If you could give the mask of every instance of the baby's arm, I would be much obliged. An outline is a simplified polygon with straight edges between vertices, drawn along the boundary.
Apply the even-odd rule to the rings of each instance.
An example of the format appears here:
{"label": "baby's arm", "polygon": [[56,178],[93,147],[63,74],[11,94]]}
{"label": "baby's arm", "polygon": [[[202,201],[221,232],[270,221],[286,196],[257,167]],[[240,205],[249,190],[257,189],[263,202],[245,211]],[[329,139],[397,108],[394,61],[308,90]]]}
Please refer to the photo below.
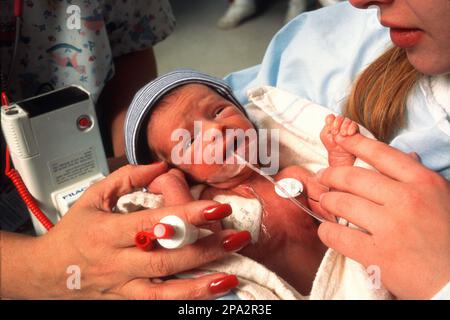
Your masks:
{"label": "baby's arm", "polygon": [[337,135],[346,136],[350,136],[359,133],[359,128],[356,122],[353,121],[340,115],[336,117],[335,115],[331,114],[326,117],[325,124],[320,135],[321,140],[328,152],[328,162],[331,167],[342,166],[352,166],[357,158],[345,150],[341,147],[335,142],[335,138]]}

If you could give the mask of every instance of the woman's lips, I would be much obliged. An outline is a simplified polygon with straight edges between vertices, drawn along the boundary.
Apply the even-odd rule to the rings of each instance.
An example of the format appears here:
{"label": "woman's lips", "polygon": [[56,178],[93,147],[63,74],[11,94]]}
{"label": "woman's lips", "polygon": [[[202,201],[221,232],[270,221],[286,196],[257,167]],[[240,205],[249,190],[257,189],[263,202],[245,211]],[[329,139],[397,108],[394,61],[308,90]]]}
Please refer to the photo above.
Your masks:
{"label": "woman's lips", "polygon": [[413,47],[414,46],[419,42],[422,36],[422,31],[419,29],[409,29],[395,28],[391,28],[390,31],[390,36],[393,43],[397,46],[404,49]]}

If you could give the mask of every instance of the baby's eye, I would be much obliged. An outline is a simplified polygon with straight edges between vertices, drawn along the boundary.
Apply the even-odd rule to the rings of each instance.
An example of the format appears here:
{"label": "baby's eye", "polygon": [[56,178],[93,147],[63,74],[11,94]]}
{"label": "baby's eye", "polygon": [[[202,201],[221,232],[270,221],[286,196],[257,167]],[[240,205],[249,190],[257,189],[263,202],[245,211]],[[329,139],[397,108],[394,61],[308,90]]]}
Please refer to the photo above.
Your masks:
{"label": "baby's eye", "polygon": [[188,141],[186,141],[185,146],[186,150],[187,149],[193,145],[196,137],[194,136]]}
{"label": "baby's eye", "polygon": [[195,138],[193,138],[189,141],[187,141],[185,146],[187,147],[185,148],[189,148],[192,144],[193,146]]}
{"label": "baby's eye", "polygon": [[226,107],[222,107],[218,108],[215,112],[215,117],[217,117],[225,108]]}

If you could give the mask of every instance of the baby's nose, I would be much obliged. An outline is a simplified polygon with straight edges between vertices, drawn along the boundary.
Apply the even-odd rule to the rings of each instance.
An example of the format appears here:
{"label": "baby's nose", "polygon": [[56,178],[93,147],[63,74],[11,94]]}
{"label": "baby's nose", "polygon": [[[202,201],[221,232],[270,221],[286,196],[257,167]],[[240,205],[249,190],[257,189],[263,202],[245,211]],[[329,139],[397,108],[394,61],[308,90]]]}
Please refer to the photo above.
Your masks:
{"label": "baby's nose", "polygon": [[222,124],[218,122],[214,121],[209,121],[205,123],[204,124],[204,134],[205,140],[210,141],[215,141],[220,135],[222,139],[223,137],[224,139],[225,130],[225,126]]}

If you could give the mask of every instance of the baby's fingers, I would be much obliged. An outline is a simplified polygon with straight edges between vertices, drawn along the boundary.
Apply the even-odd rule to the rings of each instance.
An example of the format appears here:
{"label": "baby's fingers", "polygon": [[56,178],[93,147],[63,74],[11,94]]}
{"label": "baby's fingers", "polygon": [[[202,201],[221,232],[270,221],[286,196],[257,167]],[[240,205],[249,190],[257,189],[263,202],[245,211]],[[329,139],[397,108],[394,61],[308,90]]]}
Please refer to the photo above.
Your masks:
{"label": "baby's fingers", "polygon": [[335,119],[336,118],[334,114],[330,114],[325,118],[325,122],[326,126],[331,126]]}
{"label": "baby's fingers", "polygon": [[162,194],[164,197],[164,206],[173,206],[185,204],[194,200],[190,192],[190,190],[183,173],[179,170],[173,169],[167,173],[160,176],[154,180],[150,186],[150,191],[154,193]]}
{"label": "baby's fingers", "polygon": [[339,133],[341,129],[341,127],[344,121],[344,117],[341,115],[340,115],[336,117],[332,125],[332,131],[331,133],[335,135]]}
{"label": "baby's fingers", "polygon": [[345,118],[340,128],[339,134],[343,136],[346,136],[348,133],[349,129],[352,124],[352,120],[348,119],[350,118]]}
{"label": "baby's fingers", "polygon": [[351,123],[348,128],[347,131],[347,135],[350,136],[354,135],[359,132],[359,127],[357,123],[353,121],[351,121]]}
{"label": "baby's fingers", "polygon": [[325,121],[326,123],[322,130],[320,134],[320,138],[322,142],[327,149],[329,149],[335,146],[333,135],[332,134],[331,135],[332,125],[335,119],[335,115],[331,114],[326,117]]}

